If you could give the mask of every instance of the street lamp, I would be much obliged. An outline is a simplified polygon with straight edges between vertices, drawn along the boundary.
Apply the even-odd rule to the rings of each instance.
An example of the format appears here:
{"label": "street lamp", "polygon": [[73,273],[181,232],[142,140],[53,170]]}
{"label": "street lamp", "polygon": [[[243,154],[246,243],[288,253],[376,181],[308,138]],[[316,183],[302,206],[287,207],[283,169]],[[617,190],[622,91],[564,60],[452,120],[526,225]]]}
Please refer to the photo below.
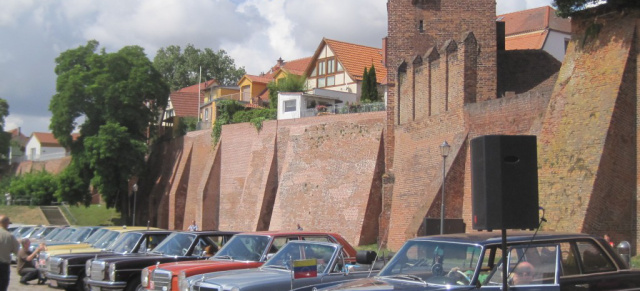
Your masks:
{"label": "street lamp", "polygon": [[137,199],[137,193],[138,187],[137,183],[132,186],[132,189],[134,193],[134,198],[133,215],[133,220],[132,225],[135,226],[136,205]]}
{"label": "street lamp", "polygon": [[445,193],[446,171],[446,159],[450,152],[450,146],[447,142],[446,139],[440,146],[440,151],[443,158],[443,162],[442,175],[443,179],[442,184],[441,210],[440,233],[440,234],[444,234],[444,230],[445,208]]}

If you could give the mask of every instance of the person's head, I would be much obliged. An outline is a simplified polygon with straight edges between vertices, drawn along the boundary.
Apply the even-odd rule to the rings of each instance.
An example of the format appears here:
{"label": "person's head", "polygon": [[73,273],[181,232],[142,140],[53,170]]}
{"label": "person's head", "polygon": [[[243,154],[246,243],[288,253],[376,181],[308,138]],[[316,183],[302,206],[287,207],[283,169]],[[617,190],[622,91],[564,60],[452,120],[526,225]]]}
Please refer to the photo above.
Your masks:
{"label": "person's head", "polygon": [[29,238],[23,238],[21,241],[21,242],[23,249],[29,249],[31,243]]}
{"label": "person's head", "polygon": [[192,225],[196,225],[196,221],[194,219],[192,222]]}
{"label": "person's head", "polygon": [[4,228],[4,229],[8,229],[8,228],[11,223],[10,218],[8,216],[4,215],[0,215],[0,226]]}
{"label": "person's head", "polygon": [[608,234],[604,234],[604,237],[605,241],[610,242],[611,240],[610,236]]}
{"label": "person's head", "polygon": [[527,262],[522,261],[518,264],[513,272],[513,285],[521,285],[528,284],[532,281],[535,271],[535,269],[533,265]]}

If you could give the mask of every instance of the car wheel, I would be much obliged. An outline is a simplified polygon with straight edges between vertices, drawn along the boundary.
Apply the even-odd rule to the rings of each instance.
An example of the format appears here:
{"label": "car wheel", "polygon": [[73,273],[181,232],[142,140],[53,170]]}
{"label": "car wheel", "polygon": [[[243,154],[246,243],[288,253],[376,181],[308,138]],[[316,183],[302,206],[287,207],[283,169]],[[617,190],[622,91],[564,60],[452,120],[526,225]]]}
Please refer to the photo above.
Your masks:
{"label": "car wheel", "polygon": [[130,291],[145,290],[143,289],[139,289],[142,288],[141,283],[140,276],[138,276],[135,278],[130,280],[127,285],[125,289],[125,291]]}

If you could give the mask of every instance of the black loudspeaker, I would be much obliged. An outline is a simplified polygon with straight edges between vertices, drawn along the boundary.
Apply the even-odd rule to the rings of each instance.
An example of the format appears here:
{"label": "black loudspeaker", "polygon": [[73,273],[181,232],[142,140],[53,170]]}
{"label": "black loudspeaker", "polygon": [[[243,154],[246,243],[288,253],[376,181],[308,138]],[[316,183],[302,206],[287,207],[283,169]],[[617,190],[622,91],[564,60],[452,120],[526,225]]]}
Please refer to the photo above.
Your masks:
{"label": "black loudspeaker", "polygon": [[534,229],[538,227],[539,221],[537,155],[536,136],[487,135],[471,139],[471,160],[472,196],[472,228],[476,230],[513,229]]}

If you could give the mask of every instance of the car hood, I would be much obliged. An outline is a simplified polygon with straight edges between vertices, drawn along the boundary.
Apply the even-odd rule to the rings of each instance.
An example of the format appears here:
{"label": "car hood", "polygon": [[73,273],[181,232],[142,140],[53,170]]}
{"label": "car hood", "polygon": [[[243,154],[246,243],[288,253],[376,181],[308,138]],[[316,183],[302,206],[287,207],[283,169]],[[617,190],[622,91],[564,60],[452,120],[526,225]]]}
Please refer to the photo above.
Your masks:
{"label": "car hood", "polygon": [[[201,284],[201,286],[205,286],[207,284],[211,284],[225,286],[229,287],[234,286],[242,289],[250,286],[254,286],[258,284],[266,286],[268,285],[291,281],[292,275],[290,270],[285,270],[269,268],[258,268],[254,269],[249,269],[235,270],[220,272],[209,273],[203,275],[205,279]],[[202,276],[194,276],[195,281],[202,281]]]}
{"label": "car hood", "polygon": [[158,266],[159,269],[170,271],[177,276],[182,270],[188,276],[211,272],[230,270],[252,268],[256,268],[262,265],[264,262],[239,261],[217,260],[190,260],[188,261],[176,262],[163,264]]}
{"label": "car hood", "polygon": [[[431,291],[440,290],[457,290],[461,289],[468,290],[471,286],[446,286],[426,285],[416,282],[397,279],[392,279],[377,277],[368,278],[350,281],[338,284],[328,288],[324,288],[318,289],[323,291],[336,290],[351,291],[370,290],[383,291],[404,290],[402,291],[419,290],[423,291],[427,290]],[[474,288],[470,290],[476,290]]]}
{"label": "car hood", "polygon": [[92,246],[86,243],[65,243],[63,244],[46,244],[46,249],[48,252],[54,250],[59,250],[64,249],[69,250],[67,249],[87,248]]}
{"label": "car hood", "polygon": [[47,250],[47,252],[50,256],[57,255],[67,254],[78,253],[93,253],[101,251],[101,249],[94,248],[88,247],[84,247],[86,248],[69,248],[61,249]]}

